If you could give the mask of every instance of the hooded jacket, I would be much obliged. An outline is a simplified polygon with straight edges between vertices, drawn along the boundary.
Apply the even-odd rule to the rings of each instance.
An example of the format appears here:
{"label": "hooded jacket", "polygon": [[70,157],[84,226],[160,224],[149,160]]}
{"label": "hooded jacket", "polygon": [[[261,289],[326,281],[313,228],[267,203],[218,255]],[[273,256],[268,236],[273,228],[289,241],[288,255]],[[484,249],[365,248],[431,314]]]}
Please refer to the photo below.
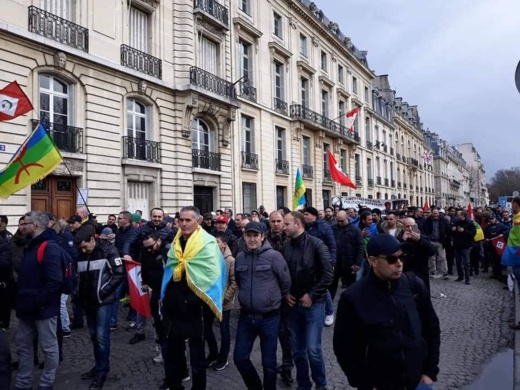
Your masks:
{"label": "hooded jacket", "polygon": [[337,259],[345,268],[349,268],[354,265],[360,266],[364,257],[364,243],[360,229],[353,224],[349,223],[348,225],[335,224],[332,228],[335,238],[337,246]]}
{"label": "hooded jacket", "polygon": [[288,294],[291,286],[291,279],[287,265],[282,255],[273,249],[267,240],[265,240],[259,249],[251,251],[247,249],[238,254],[235,261],[235,279],[239,290],[238,297],[242,311],[249,314],[266,314],[280,309],[282,298]]}
{"label": "hooded jacket", "polygon": [[328,249],[330,254],[330,260],[333,265],[336,263],[337,255],[336,241],[330,224],[326,223],[322,220],[318,218],[315,222],[307,223],[305,229],[308,234],[312,236],[320,239],[325,245]]}

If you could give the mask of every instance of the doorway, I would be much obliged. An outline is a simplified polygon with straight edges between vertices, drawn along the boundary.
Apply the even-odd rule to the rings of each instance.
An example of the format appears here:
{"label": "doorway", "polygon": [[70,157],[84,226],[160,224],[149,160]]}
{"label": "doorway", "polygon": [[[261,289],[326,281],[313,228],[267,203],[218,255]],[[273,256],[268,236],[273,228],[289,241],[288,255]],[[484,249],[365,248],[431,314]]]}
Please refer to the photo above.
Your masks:
{"label": "doorway", "polygon": [[194,204],[200,211],[201,215],[213,211],[213,187],[194,186]]}
{"label": "doorway", "polygon": [[31,186],[31,210],[51,212],[59,218],[67,219],[76,212],[76,179],[66,177],[49,176],[39,181]]}

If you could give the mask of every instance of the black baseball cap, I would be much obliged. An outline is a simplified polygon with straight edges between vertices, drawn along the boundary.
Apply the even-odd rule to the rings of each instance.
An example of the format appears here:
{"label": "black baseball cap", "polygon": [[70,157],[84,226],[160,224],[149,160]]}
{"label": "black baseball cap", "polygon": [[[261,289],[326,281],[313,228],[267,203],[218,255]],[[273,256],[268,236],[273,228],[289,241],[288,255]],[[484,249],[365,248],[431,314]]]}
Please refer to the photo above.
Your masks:
{"label": "black baseball cap", "polygon": [[389,234],[385,233],[375,234],[368,242],[367,247],[367,252],[368,256],[387,256],[393,254],[401,249],[401,243],[393,236]]}
{"label": "black baseball cap", "polygon": [[78,215],[74,215],[70,217],[67,221],[67,223],[71,224],[77,222],[82,223],[82,220],[80,216]]}
{"label": "black baseball cap", "polygon": [[250,222],[246,225],[245,230],[245,232],[253,231],[258,233],[263,234],[265,233],[264,228],[262,224],[258,222]]}

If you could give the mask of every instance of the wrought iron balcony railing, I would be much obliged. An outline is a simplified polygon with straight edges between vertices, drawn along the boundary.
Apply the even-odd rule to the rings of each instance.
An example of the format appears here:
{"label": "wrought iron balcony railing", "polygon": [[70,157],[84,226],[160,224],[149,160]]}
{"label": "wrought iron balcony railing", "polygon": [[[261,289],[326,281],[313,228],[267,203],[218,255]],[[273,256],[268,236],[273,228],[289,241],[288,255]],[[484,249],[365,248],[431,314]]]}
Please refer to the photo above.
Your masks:
{"label": "wrought iron balcony railing", "polygon": [[394,179],[392,179],[391,182],[391,187],[394,187],[395,188],[396,183]]}
{"label": "wrought iron balcony railing", "polygon": [[157,78],[162,79],[162,60],[124,44],[122,44],[120,50],[121,61],[121,65],[122,65]]}
{"label": "wrought iron balcony railing", "polygon": [[221,161],[220,154],[199,149],[192,149],[192,166],[195,168],[199,168],[208,169],[216,171],[221,171]]}
{"label": "wrought iron balcony railing", "polygon": [[382,179],[379,175],[378,177],[377,175],[376,180],[377,185],[381,185],[382,183]]}
{"label": "wrought iron balcony railing", "polygon": [[196,67],[190,67],[190,83],[194,85],[198,86],[206,90],[217,94],[235,101],[237,100],[237,96],[235,88],[233,84],[219,77],[200,68]]}
{"label": "wrought iron balcony railing", "polygon": [[397,161],[400,161],[401,160],[401,156],[400,153],[396,153]]}
{"label": "wrought iron balcony railing", "polygon": [[384,184],[385,186],[389,186],[389,179],[387,178],[384,179]]}
{"label": "wrought iron balcony railing", "polygon": [[[55,123],[47,122],[43,121],[42,123],[58,148],[59,150],[72,153],[83,153],[83,129],[81,128]],[[32,120],[33,129],[41,122],[37,120]]]}
{"label": "wrought iron balcony railing", "polygon": [[369,187],[373,187],[374,185],[374,179],[372,178],[368,178],[368,185]]}
{"label": "wrought iron balcony railing", "polygon": [[161,155],[160,142],[150,141],[151,140],[140,139],[133,137],[123,137],[123,158],[128,159],[133,159],[152,162],[157,163],[161,163]]}
{"label": "wrought iron balcony railing", "polygon": [[367,140],[366,143],[366,147],[371,150],[373,149],[373,144],[372,142]]}
{"label": "wrought iron balcony railing", "polygon": [[289,161],[285,160],[276,159],[276,173],[285,174],[289,175]]}
{"label": "wrought iron balcony railing", "polygon": [[355,141],[359,143],[360,141],[360,137],[358,132],[354,132],[353,135],[354,142]]}
{"label": "wrought iron balcony railing", "polygon": [[307,165],[303,164],[305,165],[302,165],[302,174],[303,178],[313,178],[313,166]]}
{"label": "wrought iron balcony railing", "polygon": [[81,26],[39,8],[33,6],[29,6],[28,11],[28,27],[29,31],[64,44],[71,47],[76,48],[85,52],[89,52],[89,30]]}
{"label": "wrought iron balcony railing", "polygon": [[287,108],[288,110],[288,104],[284,101],[278,98],[274,98],[274,110],[284,115],[287,115],[288,113]]}
{"label": "wrought iron balcony railing", "polygon": [[257,92],[256,88],[253,87],[250,82],[241,82],[240,85],[240,96],[253,102],[257,102]]}
{"label": "wrought iron balcony railing", "polygon": [[244,168],[258,170],[258,155],[254,153],[246,152],[241,151],[241,167]]}
{"label": "wrought iron balcony railing", "polygon": [[324,169],[323,174],[324,180],[327,181],[332,181],[331,171],[327,169]]}
{"label": "wrought iron balcony railing", "polygon": [[227,8],[215,0],[195,0],[194,12],[196,12],[198,8],[208,15],[215,19],[227,28],[229,27],[229,13]]}
{"label": "wrought iron balcony railing", "polygon": [[362,186],[362,177],[358,175],[356,175],[355,178],[356,182],[356,186]]}
{"label": "wrought iron balcony railing", "polygon": [[394,148],[392,147],[390,147],[390,155],[392,155],[393,157],[394,153]]}

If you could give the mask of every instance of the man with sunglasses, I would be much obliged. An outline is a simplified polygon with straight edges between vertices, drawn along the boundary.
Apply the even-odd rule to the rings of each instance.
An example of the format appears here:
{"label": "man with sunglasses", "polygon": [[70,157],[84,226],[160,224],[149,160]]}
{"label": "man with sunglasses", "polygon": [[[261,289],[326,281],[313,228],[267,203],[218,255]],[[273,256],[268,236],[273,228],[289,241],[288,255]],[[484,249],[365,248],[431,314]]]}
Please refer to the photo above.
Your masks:
{"label": "man with sunglasses", "polygon": [[383,233],[372,238],[367,245],[367,251],[370,268],[368,276],[364,278],[342,293],[338,306],[333,342],[335,355],[351,386],[361,390],[385,389],[422,390],[431,389],[439,371],[440,328],[438,318],[432,305],[428,290],[422,281],[412,273],[403,275],[403,266],[401,245],[397,239],[389,234]]}

